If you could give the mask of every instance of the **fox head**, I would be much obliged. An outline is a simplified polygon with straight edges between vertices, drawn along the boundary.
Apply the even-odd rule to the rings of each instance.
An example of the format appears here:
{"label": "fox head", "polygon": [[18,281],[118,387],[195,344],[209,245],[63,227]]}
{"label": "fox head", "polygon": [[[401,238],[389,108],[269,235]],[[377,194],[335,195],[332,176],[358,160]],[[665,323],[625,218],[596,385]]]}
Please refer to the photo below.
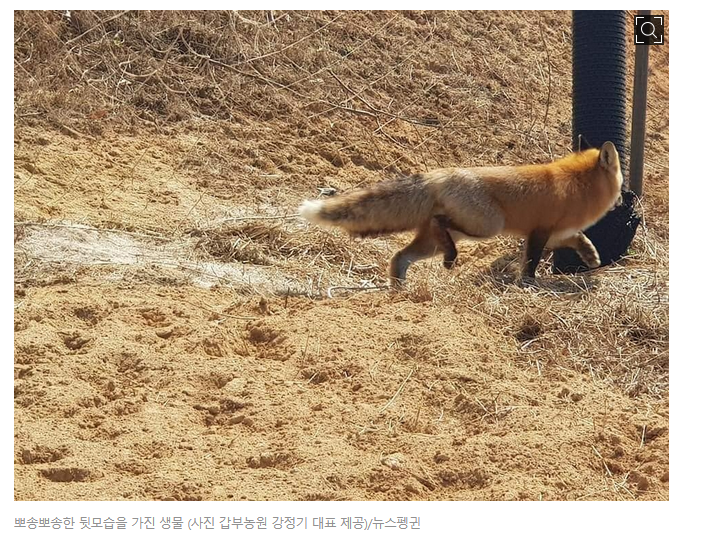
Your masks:
{"label": "fox head", "polygon": [[606,141],[602,146],[600,150],[597,166],[603,173],[602,175],[608,183],[610,190],[615,197],[615,201],[614,205],[620,205],[622,198],[621,191],[623,183],[623,176],[621,170],[620,158],[617,150],[614,144],[610,141]]}

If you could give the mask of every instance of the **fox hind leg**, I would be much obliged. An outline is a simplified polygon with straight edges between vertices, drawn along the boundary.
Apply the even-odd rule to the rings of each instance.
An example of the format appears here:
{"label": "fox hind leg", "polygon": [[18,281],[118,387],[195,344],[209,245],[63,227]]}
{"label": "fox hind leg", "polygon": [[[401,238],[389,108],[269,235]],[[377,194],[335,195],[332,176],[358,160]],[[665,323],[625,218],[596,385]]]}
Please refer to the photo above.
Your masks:
{"label": "fox hind leg", "polygon": [[444,258],[443,264],[445,268],[450,269],[452,268],[458,254],[454,241],[449,232],[450,225],[450,221],[448,217],[441,215],[435,215],[432,219],[430,226],[432,234],[437,243],[443,252]]}
{"label": "fox hind leg", "polygon": [[[460,235],[464,237],[479,240],[493,237],[502,232],[505,224],[505,218],[502,210],[495,201],[484,192],[477,189],[473,194],[473,203],[468,198],[469,193],[464,189],[457,189],[446,193],[443,208],[444,215],[438,215],[432,218],[432,226],[444,254],[444,267],[451,269],[457,256],[457,250],[453,239]],[[450,234],[451,229],[454,235]]]}
{"label": "fox hind leg", "polygon": [[438,251],[438,244],[436,238],[432,232],[430,224],[426,223],[423,227],[419,228],[417,234],[411,243],[396,253],[393,257],[390,263],[389,273],[391,286],[395,287],[399,287],[405,279],[407,271],[410,265],[415,262],[432,256]]}
{"label": "fox hind leg", "polygon": [[495,200],[482,189],[477,188],[471,191],[461,187],[444,193],[444,201],[442,205],[442,209],[445,216],[447,227],[455,231],[460,232],[466,236],[475,239],[484,239],[494,237],[503,231],[505,224],[505,217],[502,209]]}

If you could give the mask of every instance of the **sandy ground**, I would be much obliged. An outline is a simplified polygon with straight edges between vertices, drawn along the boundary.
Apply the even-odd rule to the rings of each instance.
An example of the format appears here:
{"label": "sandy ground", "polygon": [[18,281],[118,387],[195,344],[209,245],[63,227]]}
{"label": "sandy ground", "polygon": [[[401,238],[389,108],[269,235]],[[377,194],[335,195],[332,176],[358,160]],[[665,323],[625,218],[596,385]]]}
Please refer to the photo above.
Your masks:
{"label": "sandy ground", "polygon": [[[371,117],[339,110],[302,122],[303,99],[247,78],[266,99],[268,90],[292,108],[291,117],[235,108],[231,120],[119,124],[120,110],[106,118],[87,112],[91,122],[105,122],[88,133],[67,102],[64,116],[15,115],[15,500],[667,500],[669,483],[668,416],[668,48],[652,55],[645,222],[625,263],[576,277],[554,276],[544,261],[536,287],[516,285],[518,242],[506,239],[461,246],[458,268],[445,272],[438,260],[413,266],[406,291],[350,289],[384,285],[387,260],[406,237],[353,240],[336,231],[322,231],[293,216],[300,200],[318,196],[317,186],[344,190],[385,177],[396,158],[401,171],[459,164],[515,164],[531,157],[540,161],[567,149],[570,71],[569,13],[543,14],[547,40],[513,45],[513,32],[536,22],[535,14],[486,14],[467,21],[480,27],[475,42],[442,14],[422,53],[404,40],[405,32],[430,32],[427,17],[358,13],[346,24],[342,18],[317,35],[334,51],[344,46],[368,53],[326,83],[330,99],[349,107],[333,93],[373,72],[398,76],[365,96],[374,111],[388,98],[400,104],[395,114],[423,114],[413,103],[424,102],[443,119],[473,108],[464,122],[436,130],[398,119],[378,130],[391,116]],[[532,127],[545,116],[545,96],[531,106],[522,78],[542,89],[542,66],[551,56],[555,77],[549,128]],[[286,51],[313,50],[293,17],[279,22],[280,44],[295,43]],[[366,22],[387,25],[366,42]],[[436,90],[416,93],[420,78],[436,82]],[[388,51],[400,46],[399,57],[376,56],[374,45]],[[16,83],[16,99],[31,94]],[[488,48],[492,42],[511,44],[505,50]],[[462,74],[473,84],[456,84]],[[484,68],[484,50],[493,64]]]}

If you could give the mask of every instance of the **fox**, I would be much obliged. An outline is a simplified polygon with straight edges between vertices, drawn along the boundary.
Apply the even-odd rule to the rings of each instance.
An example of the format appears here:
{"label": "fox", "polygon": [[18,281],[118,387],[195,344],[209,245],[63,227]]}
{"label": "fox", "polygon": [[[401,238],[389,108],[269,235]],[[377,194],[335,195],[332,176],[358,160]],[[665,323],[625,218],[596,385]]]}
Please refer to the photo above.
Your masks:
{"label": "fox", "polygon": [[514,166],[491,166],[467,168],[443,168],[410,176],[384,180],[368,188],[357,189],[326,199],[304,200],[299,208],[299,214],[308,221],[325,226],[342,228],[354,236],[370,237],[415,230],[414,239],[392,257],[388,270],[391,287],[400,287],[405,280],[410,264],[442,253],[444,267],[451,270],[457,258],[456,242],[460,239],[484,240],[500,235],[526,238],[521,265],[521,279],[533,280],[545,248],[573,248],[589,268],[600,267],[601,261],[596,248],[584,232],[621,201],[623,178],[619,155],[613,143],[607,140],[601,147],[575,152],[549,163]]}

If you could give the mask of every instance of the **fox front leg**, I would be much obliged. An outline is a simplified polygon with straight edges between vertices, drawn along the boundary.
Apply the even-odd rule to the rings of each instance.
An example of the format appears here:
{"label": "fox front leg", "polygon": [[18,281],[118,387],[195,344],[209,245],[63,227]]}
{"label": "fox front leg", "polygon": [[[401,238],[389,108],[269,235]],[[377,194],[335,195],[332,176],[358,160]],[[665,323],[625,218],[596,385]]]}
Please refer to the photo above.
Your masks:
{"label": "fox front leg", "polygon": [[573,242],[571,246],[575,249],[581,258],[588,267],[593,269],[599,267],[601,263],[600,257],[595,247],[589,238],[582,232],[578,232],[573,238]]}
{"label": "fox front leg", "polygon": [[544,230],[533,230],[526,240],[524,260],[523,262],[522,275],[525,278],[534,279],[536,270],[542,256],[545,247],[550,237],[550,233]]}
{"label": "fox front leg", "polygon": [[595,247],[592,242],[584,233],[580,231],[564,239],[558,241],[550,240],[548,247],[552,249],[560,248],[564,247],[574,249],[586,265],[592,269],[599,267],[601,263],[600,257]]}

